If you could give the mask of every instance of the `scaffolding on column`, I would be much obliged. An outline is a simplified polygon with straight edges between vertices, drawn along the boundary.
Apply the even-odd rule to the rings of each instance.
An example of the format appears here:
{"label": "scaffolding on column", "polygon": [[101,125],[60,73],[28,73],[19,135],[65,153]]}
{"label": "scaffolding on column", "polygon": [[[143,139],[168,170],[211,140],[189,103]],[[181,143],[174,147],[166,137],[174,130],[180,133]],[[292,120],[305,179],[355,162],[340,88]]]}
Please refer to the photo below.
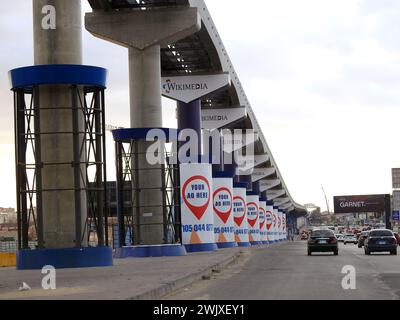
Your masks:
{"label": "scaffolding on column", "polygon": [[[20,268],[40,268],[41,263],[67,267],[112,265],[112,254],[108,250],[107,215],[108,211],[106,198],[107,188],[105,125],[105,86],[107,71],[102,68],[78,65],[42,65],[15,69],[10,72],[14,102],[16,177],[16,189],[18,232],[18,248],[21,252]],[[46,248],[46,240],[44,235],[43,194],[57,192],[62,196],[66,193],[74,192],[75,206],[75,249],[85,247],[84,243],[88,243],[90,247],[106,248],[103,250],[91,251],[92,256],[86,260],[82,255],[82,251],[53,251],[50,255]],[[41,111],[61,110],[59,106],[43,107],[40,100],[41,87],[49,85],[59,85],[68,86],[72,105],[63,109],[70,110],[71,118],[63,120],[72,122],[71,131],[41,132]],[[72,137],[73,159],[69,162],[56,161],[52,162],[43,161],[41,140],[44,136],[49,137],[55,135],[63,135]],[[44,188],[42,184],[42,169],[52,166],[71,166],[73,171],[74,188]],[[72,263],[59,261],[53,254],[62,254],[68,261],[68,255],[78,255],[79,259]],[[86,195],[87,216],[82,220],[81,207],[81,192]],[[26,258],[27,266],[24,261],[25,255],[30,255],[31,251],[42,251],[33,258]],[[30,247],[31,239],[36,243],[35,248]]]}
{"label": "scaffolding on column", "polygon": [[[173,148],[169,151],[163,148],[164,152],[159,157],[160,161],[159,165],[145,168],[140,165],[139,158],[144,156],[147,152],[140,152],[138,144],[146,140],[147,134],[152,130],[156,130],[164,133],[165,141],[161,141],[161,145],[176,142],[177,134],[177,129],[153,128],[142,128],[138,129],[124,129],[114,130],[113,134],[115,142],[116,166],[117,182],[116,180],[118,229],[118,247],[122,248],[126,246],[138,246],[142,245],[141,236],[141,227],[146,226],[150,224],[142,222],[140,212],[144,209],[150,212],[154,209],[160,208],[160,205],[149,205],[144,208],[140,202],[140,194],[144,190],[140,185],[138,172],[142,170],[155,171],[159,172],[162,184],[161,188],[157,186],[146,188],[147,191],[160,192],[162,196],[162,209],[163,215],[161,223],[163,227],[163,243],[159,245],[168,245],[181,244],[180,192],[179,179],[179,166],[176,161],[177,155]],[[128,231],[130,236],[129,243],[126,242],[127,238],[126,235]],[[159,223],[150,225],[160,225]]]}

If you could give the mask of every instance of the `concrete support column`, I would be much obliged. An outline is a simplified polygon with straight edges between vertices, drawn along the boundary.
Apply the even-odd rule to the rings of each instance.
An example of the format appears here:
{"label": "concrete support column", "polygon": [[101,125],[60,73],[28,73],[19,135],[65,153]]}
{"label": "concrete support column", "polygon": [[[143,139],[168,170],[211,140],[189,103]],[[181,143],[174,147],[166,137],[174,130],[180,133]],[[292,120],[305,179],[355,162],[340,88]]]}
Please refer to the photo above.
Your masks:
{"label": "concrete support column", "polygon": [[130,116],[132,128],[161,127],[162,125],[161,81],[161,70],[160,45],[154,45],[141,50],[131,47],[129,50],[129,68],[130,90],[130,99],[131,111]]}
{"label": "concrete support column", "polygon": [[[41,86],[40,95],[37,101],[40,107],[40,127],[34,130],[51,134],[41,135],[41,163],[66,163],[57,165],[43,166],[42,171],[42,189],[45,190],[42,195],[43,234],[44,248],[66,248],[76,246],[79,242],[75,233],[75,213],[77,209],[81,212],[82,229],[80,233],[82,236],[87,214],[86,203],[86,195],[84,191],[80,192],[78,197],[74,190],[74,171],[71,165],[74,159],[73,138],[72,110],[73,100],[70,87],[63,85],[55,86]],[[60,0],[33,0],[34,60],[35,65],[50,64],[82,64],[82,49],[81,0],[70,1]],[[50,5],[55,8],[56,29],[43,29],[42,21],[45,16],[42,12],[43,6]],[[79,111],[79,127],[83,128],[83,116]],[[83,140],[83,135],[79,135],[79,141]],[[51,189],[57,189],[57,191],[45,191]],[[81,245],[86,245],[85,239]],[[83,173],[86,169],[82,167]],[[50,110],[46,108],[56,108]]]}
{"label": "concrete support column", "polygon": [[[129,48],[130,101],[131,109],[130,116],[132,128],[158,128],[162,126],[161,77],[160,45],[155,45],[141,50],[134,48]],[[138,194],[139,198],[140,210],[134,214],[134,222],[139,225],[137,229],[139,231],[135,235],[135,242],[138,244],[160,244],[164,242],[164,221],[162,204],[163,204],[162,194],[160,191],[162,188],[161,165],[149,165],[146,156],[146,150],[151,143],[144,142],[137,142],[138,164],[136,168],[139,169],[136,176],[137,179],[136,184],[140,190]]]}
{"label": "concrete support column", "polygon": [[[132,128],[157,128],[162,126],[161,93],[161,69],[160,48],[176,42],[200,30],[201,26],[201,19],[196,8],[184,6],[160,8],[152,10],[112,10],[108,11],[96,10],[91,13],[87,13],[85,17],[85,28],[95,36],[128,48],[129,52],[130,98],[130,116]],[[145,142],[139,142],[135,151],[139,153],[137,163],[136,184],[140,191],[138,201],[140,209],[134,215],[135,222],[141,225],[137,237],[138,242],[145,245],[160,244],[164,242],[162,183],[160,165],[152,166],[148,164],[145,154],[149,144]]]}

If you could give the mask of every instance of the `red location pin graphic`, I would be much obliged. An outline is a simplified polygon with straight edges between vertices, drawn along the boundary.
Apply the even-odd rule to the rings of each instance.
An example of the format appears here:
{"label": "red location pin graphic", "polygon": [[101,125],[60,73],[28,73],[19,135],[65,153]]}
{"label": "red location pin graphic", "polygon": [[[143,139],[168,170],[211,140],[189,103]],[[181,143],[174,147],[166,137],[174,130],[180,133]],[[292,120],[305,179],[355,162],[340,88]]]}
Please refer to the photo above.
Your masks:
{"label": "red location pin graphic", "polygon": [[[271,211],[267,211],[266,214],[266,218],[267,228],[269,231],[271,227],[273,222],[272,221],[272,215],[273,215]],[[269,216],[269,220],[268,218]]]}
{"label": "red location pin graphic", "polygon": [[[256,223],[257,219],[258,211],[256,216],[257,217],[253,220],[248,219],[248,223],[249,223],[251,227],[254,227]],[[252,203],[248,203],[247,207],[250,208],[248,207],[254,206],[257,210],[257,204],[254,202],[250,202]]]}
{"label": "red location pin graphic", "polygon": [[246,215],[246,206],[245,201],[242,197],[238,197],[238,196],[234,198],[234,202],[241,202],[242,206],[243,209],[244,207],[243,214],[243,215],[239,217],[234,217],[234,220],[237,226],[241,226]]}
{"label": "red location pin graphic", "polygon": [[266,219],[265,210],[264,208],[260,208],[261,211],[263,211],[264,215],[264,220],[260,222],[260,229],[263,229],[264,225],[266,220],[265,219]]}
{"label": "red location pin graphic", "polygon": [[[213,196],[214,198],[214,202],[213,206],[214,210],[218,216],[223,222],[225,225],[228,220],[231,214],[233,205],[232,202],[232,195],[231,191],[227,188],[220,188],[215,191]],[[217,208],[215,204],[215,200],[219,200],[217,198],[219,194],[227,194],[229,198],[230,205],[226,211],[222,211]]]}
{"label": "red location pin graphic", "polygon": [[[190,210],[196,217],[198,220],[202,220],[201,219],[205,213],[209,205],[210,201],[210,186],[208,181],[205,177],[201,176],[194,176],[187,180],[183,187],[182,192],[182,196],[183,198],[185,203]],[[187,189],[191,184],[191,183],[195,181],[201,181],[207,188],[208,198],[207,196],[207,201],[204,205],[198,206],[194,205],[190,203],[189,199],[187,199]]]}

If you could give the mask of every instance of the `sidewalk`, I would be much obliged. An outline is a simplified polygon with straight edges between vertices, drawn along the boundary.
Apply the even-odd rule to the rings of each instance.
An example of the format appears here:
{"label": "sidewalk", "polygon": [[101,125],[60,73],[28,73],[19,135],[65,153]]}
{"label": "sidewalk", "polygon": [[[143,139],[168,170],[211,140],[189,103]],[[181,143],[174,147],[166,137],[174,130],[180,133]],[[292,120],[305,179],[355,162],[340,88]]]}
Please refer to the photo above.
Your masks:
{"label": "sidewalk", "polygon": [[[159,299],[172,292],[210,275],[215,270],[220,270],[239,259],[241,255],[250,249],[235,248],[222,250],[211,253],[197,253],[182,257],[145,258],[137,259],[115,259],[113,267],[102,268],[68,269],[57,270],[56,277],[56,283],[57,289],[46,291],[41,288],[41,281],[45,275],[41,275],[41,270],[27,271],[19,271],[14,268],[0,268],[0,300],[9,299],[48,299],[52,300],[75,299],[89,300],[132,299]],[[18,287],[22,286],[22,282],[26,282],[33,290],[27,291],[18,291]]]}

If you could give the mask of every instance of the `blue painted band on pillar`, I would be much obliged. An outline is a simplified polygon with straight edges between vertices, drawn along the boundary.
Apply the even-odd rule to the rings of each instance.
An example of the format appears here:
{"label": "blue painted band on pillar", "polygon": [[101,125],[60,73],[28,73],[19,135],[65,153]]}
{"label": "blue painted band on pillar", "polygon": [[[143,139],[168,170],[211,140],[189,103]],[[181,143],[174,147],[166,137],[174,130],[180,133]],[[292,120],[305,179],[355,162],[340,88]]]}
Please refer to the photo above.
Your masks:
{"label": "blue painted band on pillar", "polygon": [[34,86],[41,85],[54,85],[58,84],[92,86],[106,88],[107,71],[106,69],[98,67],[82,65],[66,64],[50,64],[48,65],[42,65],[23,67],[9,71],[9,77],[12,89],[30,89]]}
{"label": "blue painted band on pillar", "polygon": [[186,250],[188,253],[201,252],[210,252],[218,250],[218,248],[217,244],[213,243],[208,243],[210,244],[199,244],[185,245]]}
{"label": "blue painted band on pillar", "polygon": [[231,172],[220,171],[218,172],[214,172],[213,174],[213,178],[233,178],[233,174],[232,176]]}
{"label": "blue painted band on pillar", "polygon": [[17,252],[17,270],[29,270],[42,269],[45,265],[50,265],[57,269],[74,268],[105,267],[113,265],[113,255],[112,248],[106,247],[89,247],[85,248],[76,248],[54,249],[21,250]]}
{"label": "blue painted band on pillar", "polygon": [[250,242],[252,246],[262,245],[262,242],[260,241],[254,241]]}
{"label": "blue painted band on pillar", "polygon": [[260,189],[260,185],[259,181],[255,181],[257,182],[253,182],[252,185],[252,189],[254,192],[258,192],[259,194],[261,193]]}
{"label": "blue painted band on pillar", "polygon": [[261,191],[261,195],[267,199],[268,199],[267,191],[263,191],[262,193]]}
{"label": "blue painted band on pillar", "polygon": [[234,188],[243,188],[247,189],[248,185],[247,183],[235,182],[233,185]]}
{"label": "blue painted band on pillar", "polygon": [[181,245],[155,245],[153,246],[136,246],[119,248],[116,250],[115,257],[120,259],[129,258],[152,257],[180,256],[186,256],[187,254],[185,247]]}
{"label": "blue painted band on pillar", "polygon": [[267,205],[269,206],[273,206],[273,201],[267,201]]}
{"label": "blue painted band on pillar", "polygon": [[[194,130],[197,134],[198,138],[198,154],[200,155],[202,150],[201,145],[202,147],[201,124],[201,102],[198,98],[197,100],[187,103],[182,102],[178,101],[177,104],[177,108],[178,128],[182,130],[183,129],[190,129]],[[209,158],[207,162],[204,163],[209,163]],[[207,157],[210,155],[206,155]]]}
{"label": "blue painted band on pillar", "polygon": [[260,197],[260,201],[267,202],[267,198],[262,196]]}
{"label": "blue painted band on pillar", "polygon": [[234,164],[224,164],[224,168],[223,168],[225,172],[229,172],[231,173],[233,178],[237,180],[239,178],[236,175],[236,167],[238,167]]}
{"label": "blue painted band on pillar", "polygon": [[259,193],[257,192],[252,191],[248,191],[246,194],[248,195],[246,196],[259,196]]}
{"label": "blue painted band on pillar", "polygon": [[229,242],[225,243],[217,243],[218,248],[221,249],[229,248],[238,247],[238,244],[235,242]]}
{"label": "blue painted band on pillar", "polygon": [[248,188],[251,188],[252,186],[252,176],[250,175],[240,175],[239,177],[239,181],[244,183],[248,183]]}
{"label": "blue painted band on pillar", "polygon": [[251,247],[251,243],[249,242],[238,242],[238,247]]}
{"label": "blue painted band on pillar", "polygon": [[147,136],[148,136],[149,132],[157,130],[165,136],[165,142],[173,142],[177,140],[179,134],[179,130],[175,129],[165,128],[130,128],[128,129],[117,129],[112,131],[114,141],[129,142],[132,140],[146,140]]}

